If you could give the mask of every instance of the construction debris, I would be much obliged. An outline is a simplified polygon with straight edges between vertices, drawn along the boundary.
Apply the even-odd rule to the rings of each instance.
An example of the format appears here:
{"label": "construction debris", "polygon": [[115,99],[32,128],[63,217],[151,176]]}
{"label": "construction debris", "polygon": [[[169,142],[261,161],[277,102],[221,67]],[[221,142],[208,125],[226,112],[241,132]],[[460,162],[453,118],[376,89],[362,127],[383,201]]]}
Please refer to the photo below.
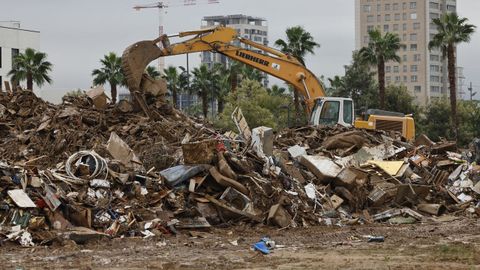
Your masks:
{"label": "construction debris", "polygon": [[143,110],[156,117],[148,118],[125,102],[121,109],[94,101],[96,90],[88,96],[69,97],[60,105],[53,105],[38,98],[30,90],[0,95],[0,203],[1,233],[3,240],[14,241],[26,246],[50,243],[59,236],[81,243],[94,239],[118,237],[148,237],[180,233],[184,230],[207,230],[213,226],[232,226],[240,223],[265,224],[282,228],[321,225],[347,226],[351,224],[382,222],[397,224],[419,222],[429,219],[440,220],[445,216],[477,216],[480,212],[480,168],[476,162],[478,149],[459,151],[454,142],[433,142],[423,135],[412,144],[397,140],[398,136],[378,131],[353,130],[343,127],[310,126],[276,132],[267,127],[250,129],[239,108],[233,115],[241,136],[218,131],[162,103],[147,103]]}

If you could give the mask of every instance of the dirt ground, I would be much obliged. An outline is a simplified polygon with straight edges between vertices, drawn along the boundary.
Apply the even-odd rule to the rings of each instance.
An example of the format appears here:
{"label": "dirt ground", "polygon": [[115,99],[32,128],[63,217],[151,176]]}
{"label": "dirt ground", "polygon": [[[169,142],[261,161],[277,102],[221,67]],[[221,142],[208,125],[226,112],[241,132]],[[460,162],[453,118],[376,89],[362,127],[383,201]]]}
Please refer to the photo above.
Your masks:
{"label": "dirt ground", "polygon": [[[480,269],[480,220],[464,219],[450,222],[403,225],[371,225],[336,227],[320,227],[280,230],[264,227],[238,226],[234,228],[214,229],[195,237],[190,236],[187,230],[176,236],[104,240],[91,242],[84,245],[77,245],[71,242],[55,243],[50,246],[23,248],[10,242],[0,248],[0,268],[5,269],[164,269],[346,269]],[[267,234],[278,244],[270,255],[262,255],[250,249],[251,245]],[[385,236],[385,243],[367,243],[366,235]]]}

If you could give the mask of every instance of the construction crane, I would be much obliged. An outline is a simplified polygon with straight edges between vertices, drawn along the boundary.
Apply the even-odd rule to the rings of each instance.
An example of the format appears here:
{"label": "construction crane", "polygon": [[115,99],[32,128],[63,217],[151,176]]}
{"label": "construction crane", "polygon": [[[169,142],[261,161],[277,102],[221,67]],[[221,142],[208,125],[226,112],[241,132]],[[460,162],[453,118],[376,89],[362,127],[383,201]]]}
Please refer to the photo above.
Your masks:
{"label": "construction crane", "polygon": [[[172,0],[170,1],[164,1],[143,5],[139,5],[132,7],[136,10],[139,11],[143,9],[158,9],[159,13],[158,16],[159,24],[158,31],[160,37],[165,33],[164,26],[164,17],[166,13],[166,9],[172,7],[188,6],[192,6],[204,4],[220,4],[219,0]],[[159,58],[158,63],[158,70],[162,75],[165,68],[165,62],[164,58]]]}

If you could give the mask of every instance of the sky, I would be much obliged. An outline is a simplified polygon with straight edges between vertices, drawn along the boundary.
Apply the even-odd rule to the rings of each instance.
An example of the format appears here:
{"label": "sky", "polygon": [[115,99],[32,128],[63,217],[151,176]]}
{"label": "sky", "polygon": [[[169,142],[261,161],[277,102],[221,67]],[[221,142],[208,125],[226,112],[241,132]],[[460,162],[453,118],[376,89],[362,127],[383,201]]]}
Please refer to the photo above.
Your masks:
{"label": "sky", "polygon": [[[124,49],[137,41],[156,38],[158,33],[158,11],[154,9],[136,11],[132,7],[138,4],[149,4],[155,1],[143,0],[1,0],[0,21],[14,20],[21,21],[21,28],[41,31],[41,46],[40,50],[48,54],[48,58],[54,65],[52,74],[53,84],[45,86],[39,91],[42,97],[53,102],[58,102],[66,92],[80,88],[85,90],[90,88],[92,79],[91,74],[92,70],[99,67],[99,60],[106,54],[111,51],[121,55]],[[165,32],[169,34],[198,29],[204,16],[239,14],[262,17],[268,21],[270,46],[279,38],[285,38],[286,27],[301,25],[312,34],[316,42],[322,45],[316,50],[314,55],[307,57],[306,64],[318,76],[331,77],[344,74],[344,65],[349,64],[355,45],[355,27],[354,0],[219,0],[220,4],[211,5],[205,4],[194,6],[173,6],[167,10],[164,23]],[[480,96],[480,77],[475,75],[480,74],[480,33],[475,33],[470,43],[461,45],[458,50],[458,65],[464,67],[465,83],[473,82],[474,89],[479,89],[477,96]],[[458,10],[459,15],[470,19],[470,23],[480,26],[480,0],[458,0]],[[186,65],[185,55],[166,58],[166,65]],[[199,65],[200,54],[190,55],[191,66]],[[183,0],[168,0],[172,3],[181,3]],[[208,0],[197,0],[202,3]]]}

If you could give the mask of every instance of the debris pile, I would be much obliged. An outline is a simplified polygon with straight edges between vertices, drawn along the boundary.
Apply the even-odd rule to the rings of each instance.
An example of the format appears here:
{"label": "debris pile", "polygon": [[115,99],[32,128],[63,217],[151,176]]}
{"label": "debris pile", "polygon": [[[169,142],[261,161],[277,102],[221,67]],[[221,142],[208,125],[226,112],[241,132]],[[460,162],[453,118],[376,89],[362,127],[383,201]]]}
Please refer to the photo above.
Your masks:
{"label": "debris pile", "polygon": [[27,90],[10,95],[0,95],[0,214],[2,238],[27,246],[50,243],[58,239],[70,239],[79,243],[103,237],[147,237],[178,233],[182,230],[208,229],[212,226],[231,226],[242,222],[275,226],[282,228],[321,225],[346,225],[376,222],[411,223],[433,218],[438,220],[480,214],[480,167],[476,163],[478,151],[458,151],[455,143],[444,141],[435,143],[422,135],[413,143],[404,142],[398,135],[339,127],[306,127],[284,130],[276,134],[269,127],[260,127],[250,130],[240,110],[236,110],[233,117],[240,135],[233,132],[222,133],[193,120],[165,104],[153,103],[148,107],[155,120],[134,111],[132,104],[124,101],[113,107],[86,97],[71,98],[58,105],[48,104]]}

